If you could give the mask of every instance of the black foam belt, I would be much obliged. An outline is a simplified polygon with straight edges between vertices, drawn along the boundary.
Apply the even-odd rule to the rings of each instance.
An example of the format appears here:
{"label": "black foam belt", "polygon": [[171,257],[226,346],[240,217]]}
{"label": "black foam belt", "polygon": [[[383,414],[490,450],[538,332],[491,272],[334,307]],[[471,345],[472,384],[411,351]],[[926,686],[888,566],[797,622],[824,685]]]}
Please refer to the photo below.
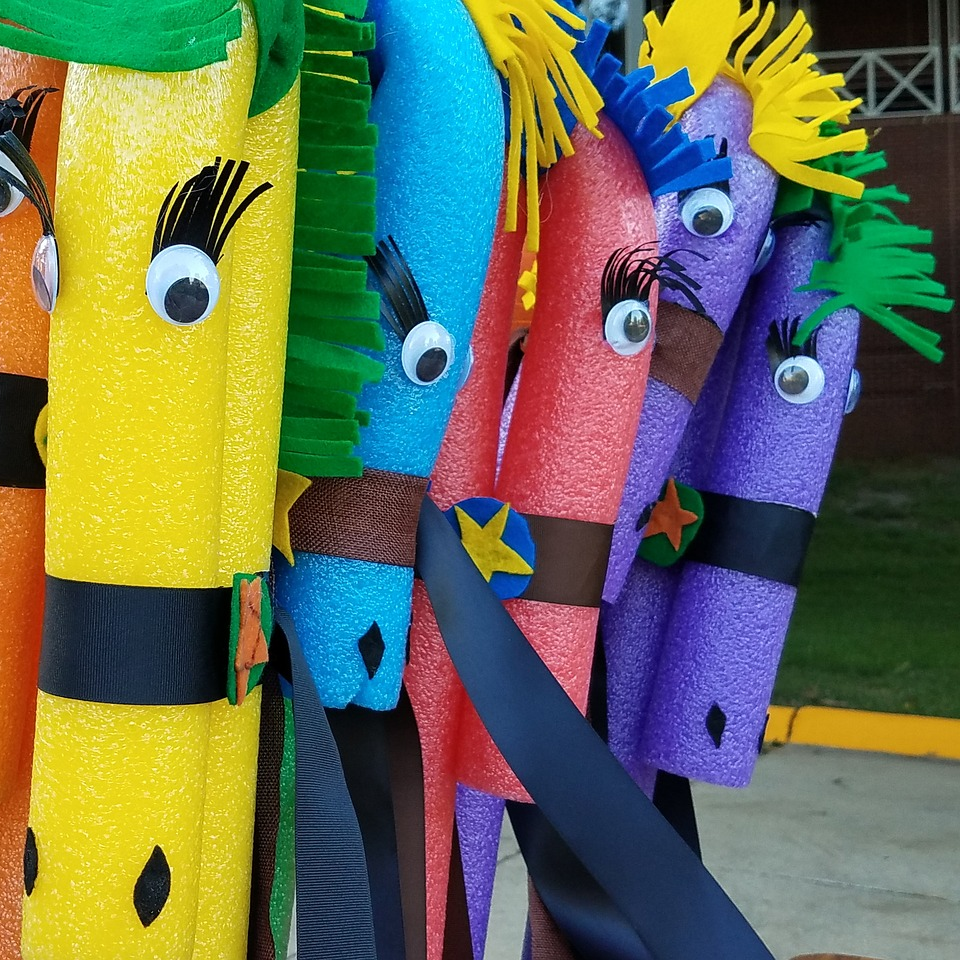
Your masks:
{"label": "black foam belt", "polygon": [[232,589],[228,588],[168,588],[115,585],[66,580],[47,575],[38,689],[58,697],[91,702],[143,705],[184,705],[215,702],[226,697]]}
{"label": "black foam belt", "polygon": [[700,490],[704,505],[702,525],[688,548],[685,559],[793,586],[798,586],[816,517],[813,513],[788,505],[744,499]]}
{"label": "black foam belt", "polygon": [[47,380],[10,373],[0,373],[0,486],[17,488],[42,489],[45,485],[45,468],[37,449],[35,439],[35,430],[38,417],[47,402]]}
{"label": "black foam belt", "polygon": [[425,585],[447,649],[474,707],[505,759],[530,794],[545,819],[604,892],[644,948],[658,960],[773,960],[769,951],[695,855],[632,780],[583,717],[516,626],[465,551],[451,525],[428,497],[423,500],[418,531],[417,567]]}

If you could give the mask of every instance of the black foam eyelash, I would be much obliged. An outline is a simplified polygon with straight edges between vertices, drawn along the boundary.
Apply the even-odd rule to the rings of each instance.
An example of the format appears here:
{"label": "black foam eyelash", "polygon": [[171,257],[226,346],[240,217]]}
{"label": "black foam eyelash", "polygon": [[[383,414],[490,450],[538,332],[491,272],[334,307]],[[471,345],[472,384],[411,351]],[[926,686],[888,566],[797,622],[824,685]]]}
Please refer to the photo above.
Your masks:
{"label": "black foam eyelash", "polygon": [[800,227],[815,226],[820,227],[829,222],[827,217],[813,210],[806,210],[785,214],[777,217],[770,223],[774,232],[790,227]]}
{"label": "black foam eyelash", "polygon": [[273,186],[267,181],[254,189],[229,212],[249,168],[249,162],[229,159],[224,161],[218,156],[212,165],[205,166],[200,172],[182,184],[175,184],[165,198],[158,215],[154,237],[152,257],[171,245],[184,244],[203,250],[215,264],[219,261],[228,236],[242,215],[257,198]]}
{"label": "black foam eyelash", "polygon": [[771,369],[774,373],[778,367],[785,359],[802,355],[817,359],[817,329],[813,332],[803,345],[797,346],[792,342],[803,319],[798,316],[791,319],[785,318],[779,322],[775,321],[771,323],[766,343],[768,357]]}
{"label": "black foam eyelash", "polygon": [[21,175],[22,179],[0,166],[0,179],[21,192],[35,207],[39,213],[44,234],[54,236],[54,228],[52,207],[43,177],[32,158],[18,137],[12,131],[8,130],[0,135],[0,151],[11,163]]}
{"label": "black foam eyelash", "polygon": [[649,299],[653,282],[659,282],[660,286],[684,294],[695,312],[704,314],[704,306],[695,292],[701,290],[701,284],[688,274],[686,267],[675,257],[679,253],[689,253],[703,260],[708,259],[695,251],[675,250],[663,256],[645,256],[652,249],[652,245],[642,245],[633,249],[623,248],[614,251],[605,266],[601,280],[601,306],[604,319],[616,304],[625,300],[645,301]]}
{"label": "black foam eyelash", "polygon": [[396,241],[391,235],[378,242],[375,254],[365,258],[382,289],[381,315],[403,341],[415,326],[429,319],[424,299],[415,278]]}
{"label": "black foam eyelash", "polygon": [[30,149],[35,128],[41,105],[48,94],[59,92],[59,88],[49,87],[42,88],[35,85],[30,85],[14,91],[11,97],[0,101],[0,132],[10,131],[14,133],[26,149]]}

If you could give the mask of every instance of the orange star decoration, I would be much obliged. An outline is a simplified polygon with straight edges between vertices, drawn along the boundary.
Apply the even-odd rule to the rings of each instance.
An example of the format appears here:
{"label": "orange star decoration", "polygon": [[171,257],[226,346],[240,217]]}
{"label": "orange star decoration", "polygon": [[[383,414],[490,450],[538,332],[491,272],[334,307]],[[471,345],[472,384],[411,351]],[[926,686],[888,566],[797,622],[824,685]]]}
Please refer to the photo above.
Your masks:
{"label": "orange star decoration", "polygon": [[237,706],[242,705],[246,695],[250,673],[253,668],[267,662],[269,656],[267,642],[263,629],[261,613],[262,599],[262,576],[241,582],[239,603],[240,609],[239,629],[234,667],[237,681]]}
{"label": "orange star decoration", "polygon": [[646,528],[645,539],[661,533],[665,534],[674,550],[680,549],[684,528],[696,522],[699,518],[697,514],[682,507],[675,481],[671,477],[667,482],[664,495],[654,508]]}

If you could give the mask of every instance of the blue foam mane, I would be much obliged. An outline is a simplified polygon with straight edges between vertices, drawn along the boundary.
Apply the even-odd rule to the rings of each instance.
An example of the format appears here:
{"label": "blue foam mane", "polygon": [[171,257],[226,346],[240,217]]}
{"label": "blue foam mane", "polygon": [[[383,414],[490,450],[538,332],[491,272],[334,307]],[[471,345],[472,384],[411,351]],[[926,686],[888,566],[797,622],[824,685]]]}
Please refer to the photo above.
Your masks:
{"label": "blue foam mane", "polygon": [[576,49],[577,60],[604,98],[604,115],[614,123],[630,144],[640,164],[652,196],[694,189],[731,179],[733,174],[730,159],[717,157],[715,144],[711,138],[691,141],[669,112],[668,106],[694,94],[687,68],[656,82],[652,67],[639,68],[624,76],[620,72],[623,65],[617,57],[602,51],[611,28],[595,20],[588,34]]}

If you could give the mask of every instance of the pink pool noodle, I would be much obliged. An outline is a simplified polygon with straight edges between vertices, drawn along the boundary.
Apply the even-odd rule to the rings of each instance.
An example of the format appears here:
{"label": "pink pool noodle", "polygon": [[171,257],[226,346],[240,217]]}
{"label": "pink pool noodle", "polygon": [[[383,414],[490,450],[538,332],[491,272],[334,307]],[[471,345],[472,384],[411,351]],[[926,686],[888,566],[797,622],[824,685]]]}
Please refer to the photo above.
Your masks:
{"label": "pink pool noodle", "polygon": [[[652,202],[635,154],[618,130],[603,118],[604,139],[598,141],[579,128],[573,134],[577,154],[564,159],[545,176],[544,191],[550,213],[543,219],[536,313],[528,340],[514,413],[497,484],[496,496],[523,513],[610,524],[615,520],[640,415],[650,358],[649,348],[631,358],[618,355],[604,339],[600,280],[610,256],[618,249],[650,244],[655,255],[656,231]],[[518,599],[505,603],[519,627],[581,710],[586,706],[599,609]],[[496,749],[474,710],[467,706],[461,727],[460,780],[470,786],[507,799],[530,799]],[[656,290],[649,305],[655,316]]]}
{"label": "pink pool noodle", "polygon": [[[463,499],[493,495],[507,353],[524,234],[522,227],[515,233],[497,232],[473,338],[474,365],[457,399],[433,474],[430,496],[443,510]],[[427,872],[427,960],[438,960],[442,957],[449,867],[456,793],[456,730],[462,710],[462,688],[447,654],[422,583],[415,582],[409,663],[404,676],[420,732],[424,771]],[[499,224],[504,222],[502,204]],[[474,899],[483,892],[476,889]]]}

